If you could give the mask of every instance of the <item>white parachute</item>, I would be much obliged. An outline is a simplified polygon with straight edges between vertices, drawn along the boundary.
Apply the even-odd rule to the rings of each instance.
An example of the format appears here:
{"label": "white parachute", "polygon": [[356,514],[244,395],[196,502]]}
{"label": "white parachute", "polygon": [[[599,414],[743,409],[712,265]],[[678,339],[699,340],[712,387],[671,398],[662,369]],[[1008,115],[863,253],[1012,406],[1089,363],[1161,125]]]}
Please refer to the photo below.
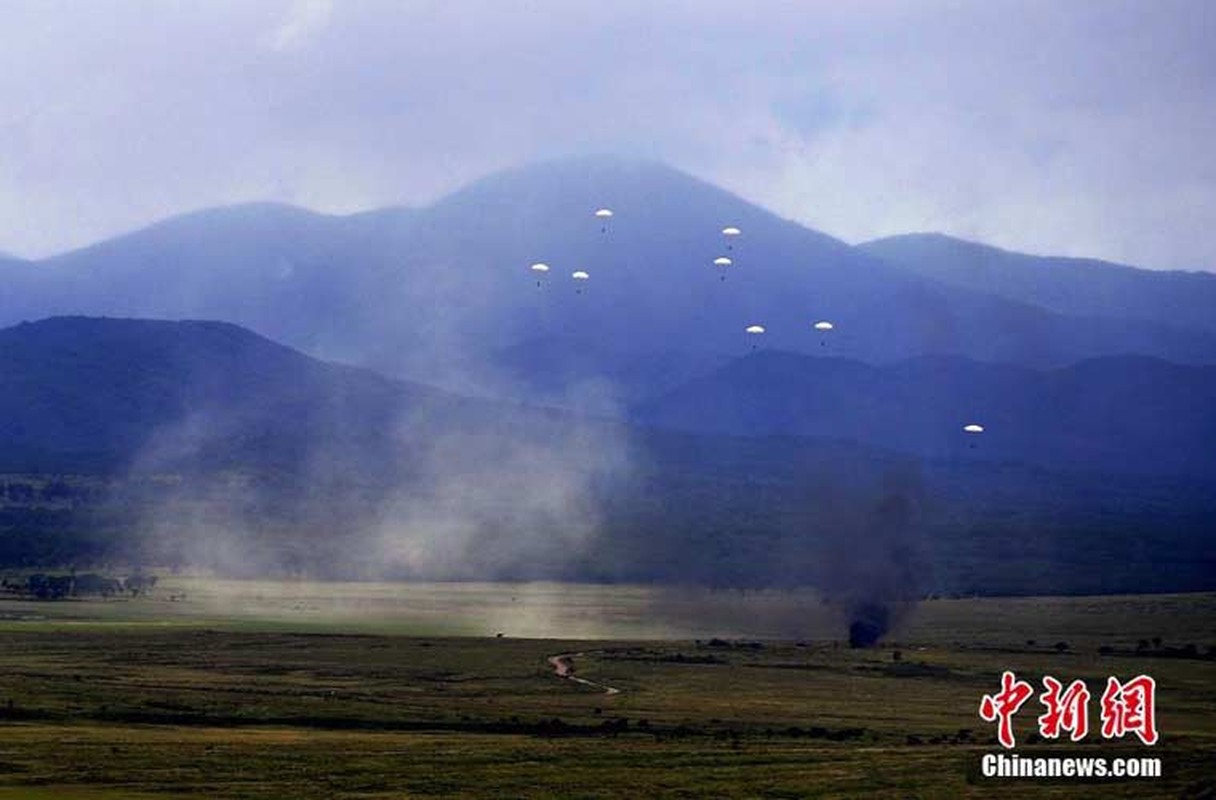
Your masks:
{"label": "white parachute", "polygon": [[571,277],[575,280],[584,281],[589,279],[589,274],[585,271],[580,270],[572,273]]}
{"label": "white parachute", "polygon": [[610,209],[606,207],[598,208],[593,215],[601,221],[601,234],[608,234],[609,223],[610,219],[614,216],[614,212]]}
{"label": "white parachute", "polygon": [[985,429],[982,425],[972,423],[964,426],[963,429],[966,433],[976,434],[983,433]]}
{"label": "white parachute", "polygon": [[758,337],[766,332],[765,326],[754,324],[747,327],[745,331],[749,336],[753,338],[752,351],[756,351],[758,348]]}
{"label": "white parachute", "polygon": [[814,323],[812,328],[821,333],[820,347],[827,347],[827,334],[834,330],[834,324],[826,320],[822,320]]}
{"label": "white parachute", "polygon": [[733,240],[742,233],[741,229],[735,226],[727,226],[722,229],[721,233],[726,238],[727,246],[727,250],[733,250]]}
{"label": "white parachute", "polygon": [[550,266],[542,262],[532,263],[530,269],[537,277],[536,284],[537,288],[542,288],[542,279],[550,270]]}
{"label": "white parachute", "polygon": [[729,257],[721,256],[713,260],[714,265],[722,268],[720,278],[721,282],[726,280],[726,268],[733,264],[733,260]]}

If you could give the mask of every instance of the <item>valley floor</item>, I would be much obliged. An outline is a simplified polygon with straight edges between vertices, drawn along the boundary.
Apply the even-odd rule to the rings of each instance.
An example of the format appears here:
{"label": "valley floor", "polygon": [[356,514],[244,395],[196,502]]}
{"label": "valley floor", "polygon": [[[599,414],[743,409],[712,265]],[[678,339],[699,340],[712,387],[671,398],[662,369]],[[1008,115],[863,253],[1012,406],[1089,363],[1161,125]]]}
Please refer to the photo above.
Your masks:
{"label": "valley floor", "polygon": [[[234,585],[167,577],[149,599],[50,602],[0,600],[0,798],[206,798],[569,797],[1148,797],[1211,796],[1216,787],[1211,755],[1216,745],[1216,596],[1204,595],[930,601],[906,612],[887,643],[865,651],[844,647],[839,615],[804,596],[784,600],[807,612],[806,636],[756,636],[785,623],[778,594],[705,593],[690,609],[718,602],[726,615],[721,636],[705,636],[713,618],[680,612],[664,620],[644,588],[537,585],[334,586],[281,582]],[[1090,735],[1084,742],[1047,745],[1036,737],[1037,700],[1032,699],[1014,719],[1018,755],[1161,757],[1164,778],[1083,784],[1042,781],[998,782],[978,775],[981,756],[1000,751],[993,724],[978,719],[980,697],[996,692],[1004,669],[1038,686],[1043,675],[1085,680],[1092,693]],[[1107,676],[1129,678],[1144,673],[1157,679],[1158,746],[1103,741],[1096,730],[1098,700]],[[634,631],[634,637],[576,638],[570,632],[591,617],[597,592],[605,631]],[[261,593],[264,615],[241,603],[222,617],[205,594]],[[341,615],[333,600],[340,593],[381,597],[379,609]],[[561,635],[516,639],[528,619]],[[542,617],[538,609],[563,597],[579,610]],[[520,611],[492,619],[482,615],[513,598]],[[581,684],[555,675],[557,657],[583,680]],[[508,629],[475,631],[479,618]],[[385,596],[408,596],[395,613]],[[332,614],[310,614],[323,597]],[[666,626],[671,638],[642,635]]]}

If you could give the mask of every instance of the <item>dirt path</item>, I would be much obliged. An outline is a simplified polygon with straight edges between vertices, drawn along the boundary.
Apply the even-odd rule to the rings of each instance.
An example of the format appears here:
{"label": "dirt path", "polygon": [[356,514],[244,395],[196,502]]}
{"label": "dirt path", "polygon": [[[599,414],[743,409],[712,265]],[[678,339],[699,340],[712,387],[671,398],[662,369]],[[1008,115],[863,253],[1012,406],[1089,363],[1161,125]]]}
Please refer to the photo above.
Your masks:
{"label": "dirt path", "polygon": [[575,675],[574,658],[585,656],[583,652],[577,653],[566,653],[550,656],[547,660],[552,667],[556,676],[558,677],[603,690],[606,695],[620,694],[620,689],[579,677]]}

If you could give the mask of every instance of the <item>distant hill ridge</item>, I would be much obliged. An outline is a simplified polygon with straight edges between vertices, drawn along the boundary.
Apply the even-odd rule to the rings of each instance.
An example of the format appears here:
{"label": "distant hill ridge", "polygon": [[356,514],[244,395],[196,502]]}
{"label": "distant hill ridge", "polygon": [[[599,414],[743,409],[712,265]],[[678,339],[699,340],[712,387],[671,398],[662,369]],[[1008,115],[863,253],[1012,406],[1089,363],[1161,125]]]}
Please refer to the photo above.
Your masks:
{"label": "distant hill ridge", "polygon": [[[766,351],[737,360],[635,409],[635,419],[664,427],[714,434],[832,436],[932,457],[968,457],[1092,471],[1180,474],[1216,479],[1216,366],[1179,365],[1143,356],[1112,356],[1087,360],[1067,367],[1047,370],[945,357],[922,357],[879,367],[845,359]],[[972,422],[986,428],[981,435],[968,435],[961,429]]]}
{"label": "distant hill ridge", "polygon": [[1144,321],[1216,332],[1216,275],[1209,272],[1146,270],[1094,259],[1028,255],[937,234],[922,233],[888,237],[861,244],[859,248],[904,269],[953,285],[990,292],[1012,300],[1030,303],[1058,312],[1113,318],[1130,325]]}
{"label": "distant hill ridge", "polygon": [[[61,317],[0,329],[0,470],[68,469],[103,470],[204,463],[280,462],[303,448],[324,441],[354,449],[375,442],[376,430],[389,430],[406,402],[458,410],[458,400],[434,389],[392,381],[365,370],[320,362],[228,322]],[[374,463],[379,449],[370,446],[364,457]]]}
{"label": "distant hill ridge", "polygon": [[[0,564],[30,566],[136,561],[211,565],[227,574],[258,575],[266,568],[316,576],[649,581],[736,586],[862,586],[874,578],[873,561],[916,566],[916,580],[905,590],[1010,593],[1156,591],[1212,588],[1213,473],[1210,465],[1212,369],[1134,357],[1099,359],[1049,371],[934,356],[878,367],[844,358],[761,351],[705,370],[652,404],[637,405],[637,419],[698,432],[673,431],[460,396],[312,358],[229,323],[62,317],[0,329]],[[972,420],[989,426],[972,448],[960,425]]]}

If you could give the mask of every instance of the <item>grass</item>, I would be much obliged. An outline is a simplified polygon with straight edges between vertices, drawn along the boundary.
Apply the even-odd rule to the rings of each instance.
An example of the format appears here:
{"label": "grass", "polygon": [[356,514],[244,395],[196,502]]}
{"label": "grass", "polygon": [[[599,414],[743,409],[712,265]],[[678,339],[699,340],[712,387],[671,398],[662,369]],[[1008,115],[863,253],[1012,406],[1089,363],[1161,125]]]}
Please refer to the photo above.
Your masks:
{"label": "grass", "polygon": [[[930,601],[906,612],[892,644],[869,650],[843,648],[840,612],[809,597],[761,593],[653,593],[645,588],[541,585],[337,585],[166,578],[150,599],[0,605],[0,797],[376,798],[381,797],[945,797],[964,796],[1079,797],[1210,796],[1216,787],[1211,757],[1216,740],[1216,660],[1183,657],[1167,648],[1194,642],[1201,657],[1216,636],[1216,598],[1211,595]],[[1158,748],[1090,739],[1050,750],[1071,755],[1160,755],[1167,771],[1162,781],[991,785],[974,776],[980,756],[995,750],[992,727],[976,715],[981,694],[994,691],[1005,668],[1037,684],[1042,675],[1086,679],[1096,696],[1107,675],[1151,674],[1158,680]],[[615,695],[553,677],[547,657],[572,652],[578,675],[622,690]],[[1035,709],[1015,718],[1021,756],[1048,751],[1034,736]],[[548,634],[543,638],[451,635],[499,628]],[[804,636],[764,638],[805,612]],[[1157,652],[1135,652],[1139,639],[1163,638]],[[604,639],[585,638],[597,608]],[[729,641],[709,642],[715,630]]]}

